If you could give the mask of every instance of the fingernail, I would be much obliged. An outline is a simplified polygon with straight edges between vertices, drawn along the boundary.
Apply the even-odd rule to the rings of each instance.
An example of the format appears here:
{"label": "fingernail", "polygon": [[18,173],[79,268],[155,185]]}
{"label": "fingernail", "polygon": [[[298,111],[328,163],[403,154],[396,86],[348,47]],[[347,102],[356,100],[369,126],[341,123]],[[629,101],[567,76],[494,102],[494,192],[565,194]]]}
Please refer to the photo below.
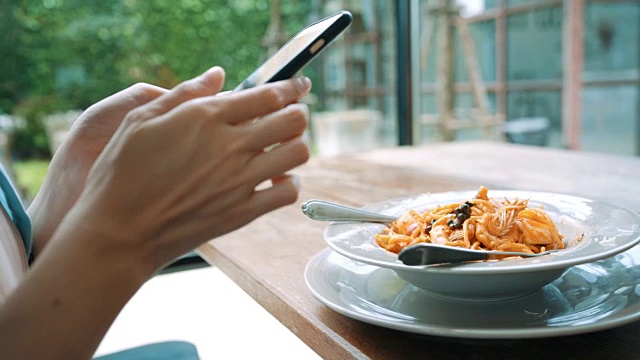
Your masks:
{"label": "fingernail", "polygon": [[300,192],[300,188],[301,186],[299,177],[295,175],[292,175],[291,177],[291,181],[295,188],[296,188],[297,192]]}
{"label": "fingernail", "polygon": [[215,66],[213,67],[208,71],[215,72],[223,72],[224,74],[224,68],[223,68],[219,66]]}
{"label": "fingernail", "polygon": [[304,76],[302,76],[298,78],[297,82],[300,89],[300,90],[304,91],[308,91],[311,87],[311,81],[308,77]]}
{"label": "fingernail", "polygon": [[200,75],[201,78],[205,78],[206,79],[210,74],[217,73],[224,73],[224,69],[222,67],[218,66],[214,66],[206,71]]}
{"label": "fingernail", "polygon": [[310,135],[308,131],[304,131],[302,137],[303,142],[309,149],[311,141]]}

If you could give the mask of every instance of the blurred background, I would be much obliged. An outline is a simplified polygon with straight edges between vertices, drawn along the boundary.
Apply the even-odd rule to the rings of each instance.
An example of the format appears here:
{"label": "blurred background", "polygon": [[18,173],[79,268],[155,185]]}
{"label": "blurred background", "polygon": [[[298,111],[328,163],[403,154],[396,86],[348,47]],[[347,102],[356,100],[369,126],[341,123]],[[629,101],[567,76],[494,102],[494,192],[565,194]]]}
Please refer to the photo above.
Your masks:
{"label": "blurred background", "polygon": [[345,8],[355,17],[351,28],[303,72],[315,82],[312,93],[304,99],[311,109],[310,137],[313,155],[329,155],[397,145],[417,145],[440,141],[489,140],[640,157],[640,1],[594,0],[326,0],[1,0],[0,5],[0,151],[2,160],[28,203],[37,192],[49,162],[76,117],[91,104],[139,81],[169,88],[218,64],[227,70],[227,90],[231,89],[305,25]]}

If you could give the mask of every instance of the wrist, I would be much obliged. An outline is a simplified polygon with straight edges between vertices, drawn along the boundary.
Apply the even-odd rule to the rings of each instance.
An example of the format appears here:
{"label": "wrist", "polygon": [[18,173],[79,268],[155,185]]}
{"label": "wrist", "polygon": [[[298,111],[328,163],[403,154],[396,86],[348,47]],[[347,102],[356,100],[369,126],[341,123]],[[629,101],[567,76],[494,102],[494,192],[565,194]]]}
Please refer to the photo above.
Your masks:
{"label": "wrist", "polygon": [[108,263],[113,262],[120,270],[124,270],[140,282],[144,282],[156,272],[160,265],[155,264],[148,248],[149,241],[144,241],[144,235],[129,226],[118,222],[115,216],[110,216],[103,208],[88,205],[86,201],[81,198],[66,216],[54,235],[52,241],[79,241],[93,257],[100,258]]}

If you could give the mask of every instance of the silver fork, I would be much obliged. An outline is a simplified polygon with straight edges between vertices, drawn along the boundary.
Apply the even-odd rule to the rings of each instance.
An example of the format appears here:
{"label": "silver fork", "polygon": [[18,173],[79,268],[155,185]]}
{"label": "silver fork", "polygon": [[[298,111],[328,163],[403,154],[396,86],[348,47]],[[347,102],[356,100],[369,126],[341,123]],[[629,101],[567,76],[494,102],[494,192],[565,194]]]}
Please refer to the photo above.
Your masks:
{"label": "silver fork", "polygon": [[490,250],[473,250],[464,248],[428,243],[422,243],[406,247],[397,255],[399,259],[403,264],[411,266],[459,263],[473,261],[479,261],[497,259],[505,255],[510,256],[533,257],[544,256],[559,251],[557,250],[550,250],[539,253],[533,253],[513,252]]}

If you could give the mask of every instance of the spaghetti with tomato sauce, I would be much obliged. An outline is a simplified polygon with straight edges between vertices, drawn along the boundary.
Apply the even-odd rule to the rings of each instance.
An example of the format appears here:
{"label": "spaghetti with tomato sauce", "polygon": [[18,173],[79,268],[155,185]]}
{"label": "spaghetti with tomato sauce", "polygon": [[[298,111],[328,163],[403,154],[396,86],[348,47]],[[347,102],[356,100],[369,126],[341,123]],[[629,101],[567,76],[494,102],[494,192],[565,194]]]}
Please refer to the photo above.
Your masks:
{"label": "spaghetti with tomato sauce", "polygon": [[405,213],[374,237],[379,246],[394,253],[399,253],[403,248],[420,243],[431,243],[480,250],[493,250],[535,253],[564,248],[563,237],[550,217],[543,209],[528,207],[529,200],[512,199],[497,200],[489,197],[487,188],[482,186],[474,198],[468,201],[438,206],[423,212],[412,210]]}

